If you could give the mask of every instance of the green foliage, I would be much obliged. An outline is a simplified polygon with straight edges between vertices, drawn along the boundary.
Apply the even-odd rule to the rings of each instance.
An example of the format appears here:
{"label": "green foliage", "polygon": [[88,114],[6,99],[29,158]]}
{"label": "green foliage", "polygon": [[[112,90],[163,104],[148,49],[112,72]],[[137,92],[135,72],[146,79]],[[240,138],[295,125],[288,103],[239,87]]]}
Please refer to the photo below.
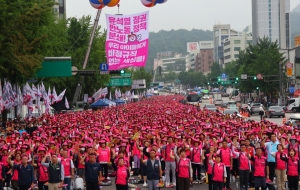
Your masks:
{"label": "green foliage", "polygon": [[230,63],[226,64],[224,71],[224,72],[227,76],[234,77],[238,77],[240,78],[237,74],[238,71],[240,66],[238,62],[237,61],[233,61]]}
{"label": "green foliage", "polygon": [[222,73],[220,65],[216,62],[212,65],[211,70],[211,71],[208,75],[207,77],[210,81],[210,79],[214,79],[220,77]]}
{"label": "green foliage", "polygon": [[13,83],[24,83],[27,79],[32,77],[40,67],[43,59],[43,55],[45,54],[47,45],[46,40],[49,37],[44,32],[46,27],[54,22],[54,17],[52,12],[53,0],[42,0],[37,2],[36,0],[15,0],[11,1],[5,0],[0,0],[0,26],[1,30],[0,37],[0,76],[7,79]]}
{"label": "green foliage", "polygon": [[135,70],[130,71],[132,72],[132,79],[134,80],[145,79],[146,81],[146,85],[148,89],[150,85],[150,82],[152,82],[152,75],[151,73],[146,71],[145,68],[141,67],[143,68],[139,68]]}
{"label": "green foliage", "polygon": [[177,30],[165,31],[163,30],[156,33],[154,32],[150,32],[149,37],[149,54],[146,69],[149,70],[153,70],[153,60],[157,58],[157,52],[171,51],[174,53],[180,53],[184,55],[187,53],[187,42],[196,42],[201,41],[212,40],[212,36],[213,36],[212,32],[207,30],[203,30],[193,29],[190,31],[183,29],[179,29],[181,30]]}
{"label": "green foliage", "polygon": [[[256,76],[259,72],[263,75],[279,75],[279,63],[284,61],[283,55],[279,52],[279,47],[277,42],[272,42],[267,38],[265,37],[257,41],[259,42],[255,45],[251,45],[245,50],[240,52],[237,62],[240,66],[239,71],[238,69],[237,75],[246,74],[249,76]],[[254,80],[249,79],[248,81],[242,82],[240,88],[244,92],[250,92],[258,87],[261,91],[270,92],[278,91],[279,83],[277,82],[269,82],[267,83],[262,80]],[[277,79],[280,77],[276,77]]]}
{"label": "green foliage", "polygon": [[178,78],[181,82],[181,84],[192,87],[200,86],[204,86],[204,82],[205,83],[207,82],[207,78],[202,74],[204,73],[198,72],[180,72],[178,76]]}

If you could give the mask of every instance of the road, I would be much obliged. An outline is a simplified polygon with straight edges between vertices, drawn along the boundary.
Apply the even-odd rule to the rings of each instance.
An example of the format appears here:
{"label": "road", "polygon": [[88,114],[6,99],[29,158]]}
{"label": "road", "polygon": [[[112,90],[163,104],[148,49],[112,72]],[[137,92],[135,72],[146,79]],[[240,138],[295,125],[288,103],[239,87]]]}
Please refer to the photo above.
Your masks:
{"label": "road", "polygon": [[[267,118],[266,120],[273,122],[280,125],[282,124],[283,118],[279,117],[274,117],[276,118]],[[249,119],[257,121],[260,121],[260,116],[258,114],[254,114],[250,116]],[[201,102],[200,104],[201,108],[203,108],[205,104],[209,104],[211,102],[208,100],[203,100],[202,104]],[[286,113],[286,117],[287,119],[292,115],[294,114],[292,113]],[[229,99],[230,98],[226,97],[221,98],[223,99],[224,102],[229,101]]]}

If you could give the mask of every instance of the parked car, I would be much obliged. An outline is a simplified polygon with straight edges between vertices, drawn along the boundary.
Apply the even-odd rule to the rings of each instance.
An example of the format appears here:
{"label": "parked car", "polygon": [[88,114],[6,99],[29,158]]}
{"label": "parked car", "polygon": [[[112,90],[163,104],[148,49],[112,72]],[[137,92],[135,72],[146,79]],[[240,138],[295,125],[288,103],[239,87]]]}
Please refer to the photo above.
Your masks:
{"label": "parked car", "polygon": [[209,100],[209,96],[207,95],[205,95],[201,98],[204,100]]}
{"label": "parked car", "polygon": [[270,118],[275,116],[278,117],[285,117],[285,112],[281,106],[270,106],[267,112],[266,111],[266,116],[268,116]]}
{"label": "parked car", "polygon": [[225,114],[229,114],[229,115],[237,113],[238,116],[240,116],[239,111],[236,109],[225,109],[223,113],[223,114],[227,115]]}
{"label": "parked car", "polygon": [[228,106],[228,102],[223,102],[221,106],[223,108],[227,108]]}
{"label": "parked car", "polygon": [[259,103],[252,103],[251,106],[251,114],[250,112],[251,116],[253,113],[259,113],[260,110],[259,109],[261,104]]}
{"label": "parked car", "polygon": [[203,108],[204,109],[206,109],[212,111],[216,111],[217,109],[215,105],[213,104],[205,104]]}
{"label": "parked car", "polygon": [[222,100],[218,99],[220,100],[215,100],[214,102],[215,106],[221,106],[223,102],[223,100]]}

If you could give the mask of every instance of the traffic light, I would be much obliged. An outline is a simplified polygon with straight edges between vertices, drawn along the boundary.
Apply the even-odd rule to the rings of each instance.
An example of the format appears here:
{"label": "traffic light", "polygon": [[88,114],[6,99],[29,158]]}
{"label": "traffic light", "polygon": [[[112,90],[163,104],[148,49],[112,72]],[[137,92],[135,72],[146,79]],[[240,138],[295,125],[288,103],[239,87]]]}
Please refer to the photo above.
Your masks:
{"label": "traffic light", "polygon": [[257,91],[259,88],[260,87],[256,87]]}
{"label": "traffic light", "polygon": [[237,76],[235,80],[238,81],[239,79]]}
{"label": "traffic light", "polygon": [[211,83],[208,82],[207,84],[209,85]]}
{"label": "traffic light", "polygon": [[254,80],[258,79],[256,77],[256,76],[254,76]]}
{"label": "traffic light", "polygon": [[222,79],[218,78],[218,82],[222,81],[220,80]]}
{"label": "traffic light", "polygon": [[109,74],[123,74],[126,72],[123,70],[113,70],[109,71]]}

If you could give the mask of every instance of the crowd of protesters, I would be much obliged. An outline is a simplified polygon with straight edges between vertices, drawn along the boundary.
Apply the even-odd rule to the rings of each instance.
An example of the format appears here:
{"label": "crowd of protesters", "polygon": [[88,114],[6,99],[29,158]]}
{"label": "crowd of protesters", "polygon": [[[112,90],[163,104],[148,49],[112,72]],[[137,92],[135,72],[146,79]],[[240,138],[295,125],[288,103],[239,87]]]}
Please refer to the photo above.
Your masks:
{"label": "crowd of protesters", "polygon": [[24,120],[13,120],[6,122],[6,130],[1,134],[0,145],[0,188],[22,189],[37,188],[42,190],[71,189],[71,181],[77,177],[84,178],[86,190],[96,190],[114,177],[117,190],[127,190],[131,176],[138,176],[144,187],[150,190],[157,189],[162,185],[182,190],[188,190],[193,183],[201,184],[204,180],[209,184],[207,188],[216,190],[231,189],[233,182],[240,181],[238,189],[246,189],[253,186],[255,190],[268,188],[271,190],[276,185],[279,190],[285,189],[286,181],[290,190],[298,189],[299,173],[300,168],[299,159],[299,142],[300,138],[298,129],[290,126],[280,126],[265,120],[258,122],[234,115],[225,115],[181,103],[184,97],[180,95],[150,97],[142,101],[96,111],[84,111],[63,113],[52,116],[44,115],[38,118],[28,118]]}

